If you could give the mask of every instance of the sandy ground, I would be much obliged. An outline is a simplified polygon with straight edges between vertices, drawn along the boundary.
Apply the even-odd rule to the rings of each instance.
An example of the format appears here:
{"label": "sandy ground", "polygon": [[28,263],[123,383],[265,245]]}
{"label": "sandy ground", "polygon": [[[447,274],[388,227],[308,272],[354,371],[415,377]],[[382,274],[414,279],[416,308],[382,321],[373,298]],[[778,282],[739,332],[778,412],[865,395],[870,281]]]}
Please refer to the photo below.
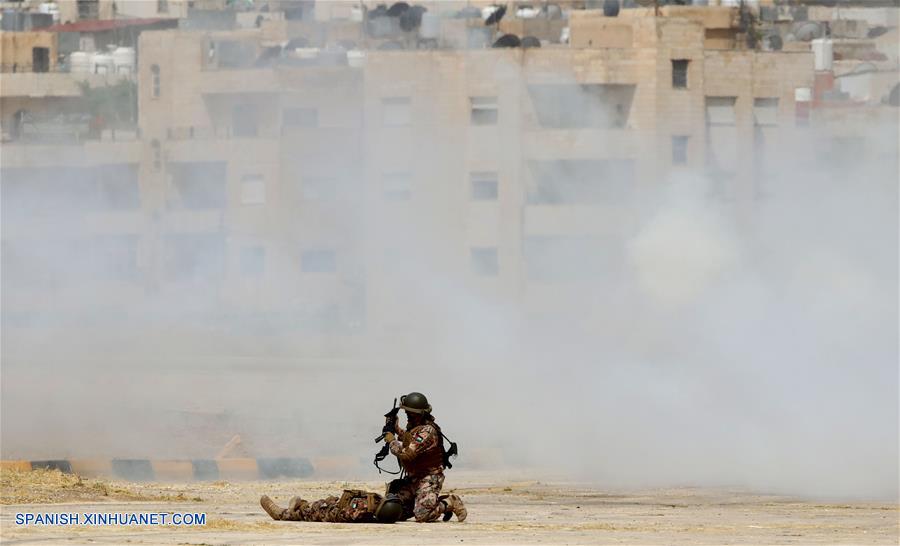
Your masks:
{"label": "sandy ground", "polygon": [[[890,503],[820,503],[732,490],[684,488],[634,491],[613,491],[570,483],[548,483],[453,470],[446,483],[464,497],[469,510],[469,521],[431,524],[361,525],[283,522],[272,521],[260,510],[257,497],[265,492],[284,505],[293,494],[316,499],[349,487],[382,490],[382,482],[329,482],[317,481],[178,483],[129,484],[121,482],[72,479],[53,475],[5,476],[0,497],[0,540],[4,544],[156,544],[191,545],[250,544],[621,544],[898,544],[898,505]],[[15,514],[31,512],[199,512],[207,514],[207,525],[200,527],[161,527],[20,526],[15,524]]]}

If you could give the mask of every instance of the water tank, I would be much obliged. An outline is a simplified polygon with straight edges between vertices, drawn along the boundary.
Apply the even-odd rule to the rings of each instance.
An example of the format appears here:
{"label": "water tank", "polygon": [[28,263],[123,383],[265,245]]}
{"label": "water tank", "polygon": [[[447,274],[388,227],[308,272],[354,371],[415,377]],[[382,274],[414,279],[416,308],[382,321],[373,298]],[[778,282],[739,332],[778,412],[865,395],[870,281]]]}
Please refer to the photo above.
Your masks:
{"label": "water tank", "polygon": [[609,17],[614,17],[618,16],[620,9],[620,5],[619,0],[605,0],[603,4],[603,12],[604,16]]}
{"label": "water tank", "polygon": [[421,15],[421,24],[419,30],[419,34],[422,39],[436,39],[440,36],[441,18],[436,14],[426,12]]}
{"label": "water tank", "polygon": [[114,67],[115,67],[112,55],[101,53],[95,53],[91,58],[91,72],[95,74],[110,74],[114,73]]}
{"label": "water tank", "polygon": [[816,71],[828,71],[832,69],[833,57],[833,43],[831,39],[820,38],[812,40],[811,44],[814,55],[814,65]]}
{"label": "water tank", "polygon": [[132,75],[135,71],[136,58],[135,49],[131,47],[119,47],[113,51],[112,57],[116,74],[125,75]]}
{"label": "water tank", "polygon": [[70,70],[72,73],[83,74],[92,73],[92,63],[91,54],[83,51],[77,51],[72,53],[69,57]]}

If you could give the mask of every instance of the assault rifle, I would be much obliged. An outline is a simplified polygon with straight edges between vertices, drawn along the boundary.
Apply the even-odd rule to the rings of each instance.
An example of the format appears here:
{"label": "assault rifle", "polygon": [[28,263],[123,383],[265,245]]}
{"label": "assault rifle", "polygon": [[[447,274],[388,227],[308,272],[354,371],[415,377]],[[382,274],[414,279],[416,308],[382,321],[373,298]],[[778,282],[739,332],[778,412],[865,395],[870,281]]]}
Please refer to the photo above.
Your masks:
{"label": "assault rifle", "polygon": [[[395,434],[397,425],[398,413],[400,409],[397,405],[397,400],[395,397],[393,404],[392,409],[384,415],[385,419],[385,424],[380,435],[375,438],[375,443],[379,443],[383,441],[385,437],[388,433]],[[375,456],[374,463],[380,474],[383,471],[390,474],[398,474],[402,471],[393,472],[382,468],[378,464],[388,456],[390,447],[386,442]]]}

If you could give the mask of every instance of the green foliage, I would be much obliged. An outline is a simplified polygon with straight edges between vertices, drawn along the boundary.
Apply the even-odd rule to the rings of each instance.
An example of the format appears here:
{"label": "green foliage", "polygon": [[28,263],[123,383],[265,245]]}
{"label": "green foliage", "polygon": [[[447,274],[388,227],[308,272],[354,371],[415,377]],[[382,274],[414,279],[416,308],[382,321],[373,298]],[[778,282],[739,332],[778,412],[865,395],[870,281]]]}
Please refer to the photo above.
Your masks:
{"label": "green foliage", "polygon": [[137,121],[137,87],[134,81],[123,79],[115,83],[103,86],[92,87],[86,80],[78,83],[87,111],[94,117],[102,117],[110,126],[125,127],[133,126]]}

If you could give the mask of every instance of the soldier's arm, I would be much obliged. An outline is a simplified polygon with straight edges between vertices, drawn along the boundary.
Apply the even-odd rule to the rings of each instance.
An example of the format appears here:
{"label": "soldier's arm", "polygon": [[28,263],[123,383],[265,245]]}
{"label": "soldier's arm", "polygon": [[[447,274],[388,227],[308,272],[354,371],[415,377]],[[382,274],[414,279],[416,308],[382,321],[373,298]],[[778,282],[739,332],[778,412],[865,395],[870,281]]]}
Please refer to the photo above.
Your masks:
{"label": "soldier's arm", "polygon": [[437,440],[436,430],[432,427],[427,425],[421,428],[410,440],[409,443],[405,448],[400,440],[394,440],[390,445],[390,449],[391,453],[398,457],[402,463],[406,463],[414,459],[421,453],[432,447]]}

